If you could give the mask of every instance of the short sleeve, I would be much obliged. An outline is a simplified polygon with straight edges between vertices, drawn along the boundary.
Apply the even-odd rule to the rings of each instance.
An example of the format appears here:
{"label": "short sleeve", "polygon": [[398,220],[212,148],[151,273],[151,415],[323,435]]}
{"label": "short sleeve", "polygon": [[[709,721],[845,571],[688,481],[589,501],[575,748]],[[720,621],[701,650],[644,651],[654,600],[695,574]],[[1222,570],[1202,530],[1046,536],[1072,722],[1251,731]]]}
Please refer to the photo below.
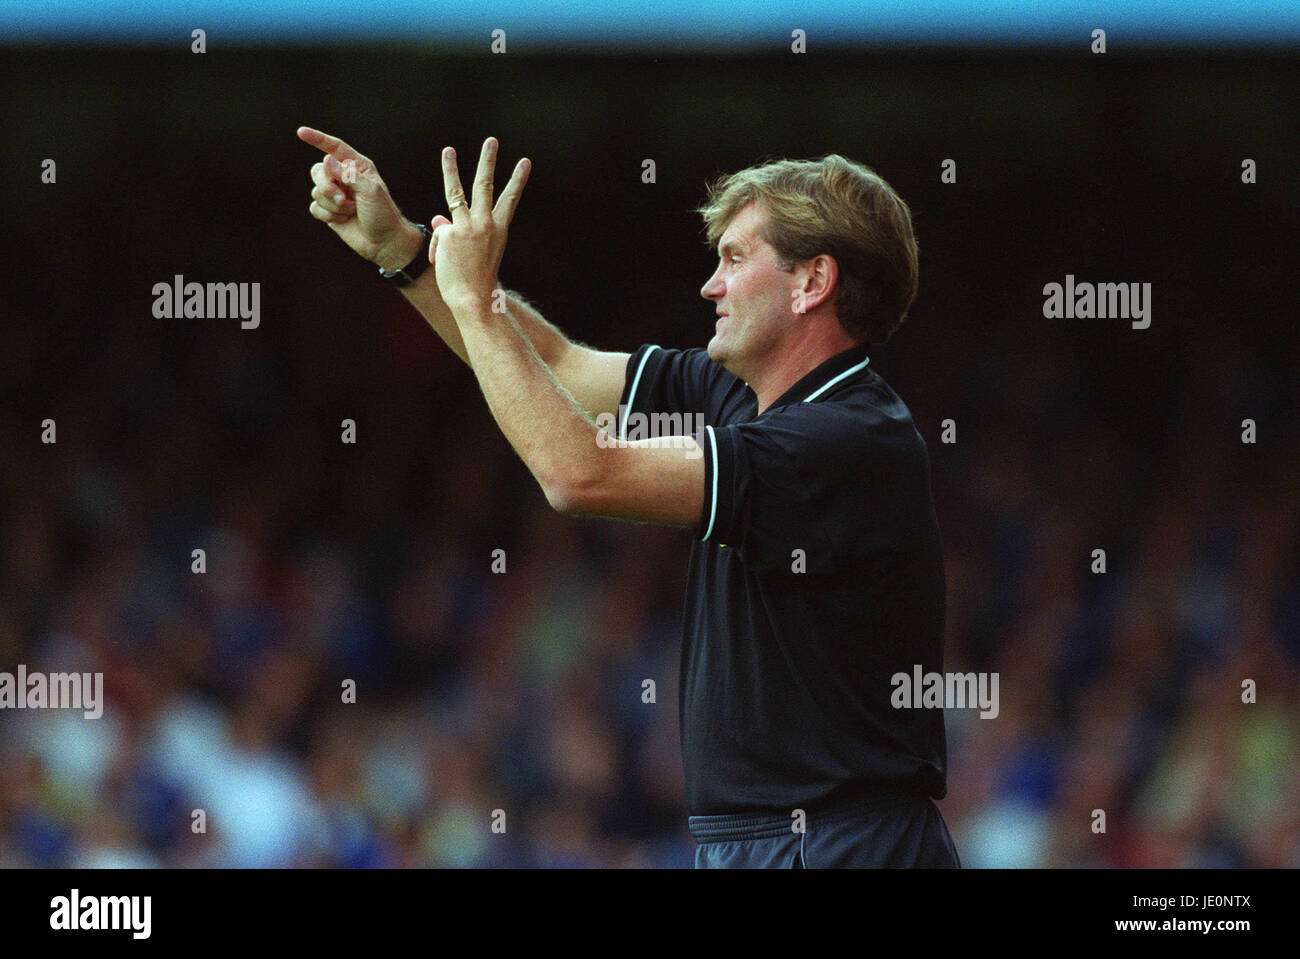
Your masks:
{"label": "short sleeve", "polygon": [[678,350],[661,348],[655,345],[643,345],[630,355],[618,412],[618,437],[625,438],[628,417],[633,413],[649,416],[658,413],[677,413],[691,418],[685,422],[693,422],[697,416],[709,423],[716,412],[717,392],[724,379],[734,379],[724,368],[710,360],[705,349]]}

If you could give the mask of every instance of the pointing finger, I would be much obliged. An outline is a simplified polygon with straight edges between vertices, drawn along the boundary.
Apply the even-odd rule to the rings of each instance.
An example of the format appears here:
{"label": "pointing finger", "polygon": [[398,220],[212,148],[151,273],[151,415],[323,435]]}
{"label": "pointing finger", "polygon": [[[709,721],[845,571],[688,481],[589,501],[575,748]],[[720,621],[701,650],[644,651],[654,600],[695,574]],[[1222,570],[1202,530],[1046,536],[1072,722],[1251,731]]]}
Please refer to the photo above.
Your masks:
{"label": "pointing finger", "polygon": [[298,137],[305,142],[341,160],[345,161],[350,159],[358,163],[364,162],[366,158],[341,139],[332,136],[310,127],[303,126],[298,128],[297,133]]}

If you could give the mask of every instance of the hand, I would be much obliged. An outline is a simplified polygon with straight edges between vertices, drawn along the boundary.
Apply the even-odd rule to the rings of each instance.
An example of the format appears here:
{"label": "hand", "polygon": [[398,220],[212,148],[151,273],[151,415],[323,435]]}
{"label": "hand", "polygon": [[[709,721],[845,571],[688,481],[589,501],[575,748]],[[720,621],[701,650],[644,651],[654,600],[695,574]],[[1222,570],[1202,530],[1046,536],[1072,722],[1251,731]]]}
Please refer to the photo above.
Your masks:
{"label": "hand", "polygon": [[493,207],[494,173],[498,141],[490,137],[484,141],[470,204],[466,205],[466,198],[459,176],[454,148],[448,147],[442,153],[445,192],[452,219],[439,215],[431,221],[433,232],[429,256],[443,301],[451,308],[479,299],[490,298],[496,285],[496,276],[504,253],[507,231],[530,170],[530,161],[525,158],[519,161],[507,185]]}
{"label": "hand", "polygon": [[297,129],[298,137],[327,155],[310,169],[314,185],[309,211],[313,217],[323,221],[356,253],[385,269],[394,270],[405,266],[417,255],[423,239],[417,227],[402,216],[372,161],[339,139],[306,126]]}

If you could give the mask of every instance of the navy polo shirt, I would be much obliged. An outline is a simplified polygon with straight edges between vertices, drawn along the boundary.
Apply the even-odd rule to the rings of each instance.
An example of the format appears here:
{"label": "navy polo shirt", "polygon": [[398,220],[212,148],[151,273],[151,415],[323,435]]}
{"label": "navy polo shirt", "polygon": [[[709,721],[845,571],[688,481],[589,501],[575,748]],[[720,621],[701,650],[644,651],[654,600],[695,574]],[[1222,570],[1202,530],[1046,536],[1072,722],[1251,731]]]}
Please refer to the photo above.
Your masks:
{"label": "navy polo shirt", "polygon": [[703,449],[706,492],[689,562],[680,681],[680,723],[688,813],[696,816],[755,811],[784,812],[851,794],[898,787],[940,798],[945,794],[946,748],[942,709],[894,709],[890,703],[894,673],[941,672],[946,593],[941,543],[932,497],[928,453],[904,403],[871,367],[864,344],[833,356],[803,377],[759,416],[755,393],[700,349],[674,350],[645,345],[630,357],[620,409],[620,425],[632,414],[682,414]]}

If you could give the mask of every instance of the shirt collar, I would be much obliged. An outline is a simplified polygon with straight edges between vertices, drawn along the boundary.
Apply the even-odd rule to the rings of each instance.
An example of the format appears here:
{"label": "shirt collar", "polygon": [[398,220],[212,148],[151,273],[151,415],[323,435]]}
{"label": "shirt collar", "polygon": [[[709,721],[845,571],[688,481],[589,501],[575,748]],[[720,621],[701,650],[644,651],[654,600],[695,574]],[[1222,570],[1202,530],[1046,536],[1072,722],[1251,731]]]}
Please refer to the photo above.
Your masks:
{"label": "shirt collar", "polygon": [[867,352],[869,344],[861,343],[828,358],[800,379],[767,408],[769,410],[794,403],[814,401],[823,397],[834,385],[866,368],[869,359]]}

